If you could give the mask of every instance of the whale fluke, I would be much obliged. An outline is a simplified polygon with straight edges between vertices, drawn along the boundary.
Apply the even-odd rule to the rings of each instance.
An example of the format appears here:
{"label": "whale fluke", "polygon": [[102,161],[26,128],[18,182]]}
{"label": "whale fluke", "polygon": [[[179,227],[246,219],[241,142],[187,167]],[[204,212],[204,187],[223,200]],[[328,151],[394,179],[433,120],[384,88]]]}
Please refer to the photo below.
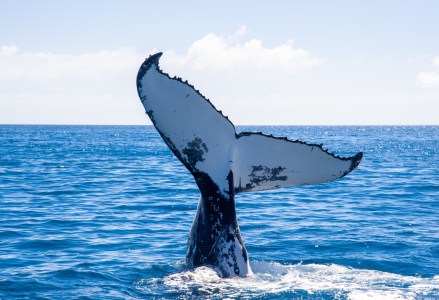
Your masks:
{"label": "whale fluke", "polygon": [[290,186],[294,186],[327,182],[344,176],[357,167],[363,157],[361,152],[351,157],[339,157],[322,148],[321,145],[295,141],[255,132],[243,132],[238,134],[230,120],[214,107],[212,103],[191,85],[176,77],[172,78],[158,67],[162,53],[158,53],[145,60],[138,72],[137,81],[138,94],[145,109],[153,124],[169,148],[193,175],[201,193],[201,197],[196,217],[192,227],[186,261],[190,266],[207,265],[214,267],[222,276],[246,275],[251,273],[247,255],[236,220],[234,197],[235,193],[258,191]]}

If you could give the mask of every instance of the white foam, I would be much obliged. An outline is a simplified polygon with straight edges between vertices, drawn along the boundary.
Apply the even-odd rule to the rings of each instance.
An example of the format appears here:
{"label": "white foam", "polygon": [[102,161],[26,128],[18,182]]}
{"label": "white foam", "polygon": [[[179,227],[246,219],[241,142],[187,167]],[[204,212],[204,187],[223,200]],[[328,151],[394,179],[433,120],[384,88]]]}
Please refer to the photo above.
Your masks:
{"label": "white foam", "polygon": [[274,296],[280,293],[288,292],[289,296],[297,293],[301,295],[305,293],[309,295],[326,295],[335,298],[360,299],[431,299],[439,296],[439,276],[428,278],[406,276],[373,270],[357,269],[336,265],[303,264],[289,265],[281,265],[277,263],[258,262],[252,261],[251,266],[255,275],[247,277],[223,278],[219,277],[217,273],[210,268],[202,267],[169,275],[160,280],[156,278],[143,281],[138,286],[148,286],[148,290],[159,290],[171,293],[191,294],[195,291],[204,295],[209,295],[213,298],[242,297],[250,297],[259,295]]}

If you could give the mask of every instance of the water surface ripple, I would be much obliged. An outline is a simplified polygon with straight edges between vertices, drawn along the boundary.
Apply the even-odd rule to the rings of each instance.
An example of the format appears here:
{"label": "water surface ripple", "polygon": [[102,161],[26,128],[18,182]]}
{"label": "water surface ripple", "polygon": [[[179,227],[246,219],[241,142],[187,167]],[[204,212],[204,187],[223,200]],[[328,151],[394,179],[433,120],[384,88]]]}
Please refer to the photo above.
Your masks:
{"label": "water surface ripple", "polygon": [[190,174],[174,157],[151,126],[22,126],[0,125],[0,299],[56,299],[65,298],[98,299],[272,299],[287,298],[316,299],[439,299],[439,126],[378,126],[374,127],[332,126],[276,126],[238,127],[239,131],[252,130],[318,143],[338,155],[352,155],[359,151],[364,151],[364,158],[358,169],[341,180],[325,184],[238,195],[236,200],[239,225],[256,275],[249,278],[221,279],[209,268],[187,269],[184,262],[188,232],[195,214],[199,193]]}

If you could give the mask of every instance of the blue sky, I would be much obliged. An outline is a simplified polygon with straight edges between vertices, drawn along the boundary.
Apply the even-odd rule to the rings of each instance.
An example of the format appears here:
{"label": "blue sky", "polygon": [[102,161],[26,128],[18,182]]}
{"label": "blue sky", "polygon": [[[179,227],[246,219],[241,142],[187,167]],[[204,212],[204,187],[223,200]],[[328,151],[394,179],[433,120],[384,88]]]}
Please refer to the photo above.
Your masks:
{"label": "blue sky", "polygon": [[157,51],[165,52],[160,63],[164,71],[188,80],[237,124],[345,125],[418,124],[439,124],[439,1],[274,1],[258,4],[254,1],[224,1],[212,3],[197,1],[0,1],[0,124],[150,124],[137,97],[135,79],[138,68],[146,56]]}

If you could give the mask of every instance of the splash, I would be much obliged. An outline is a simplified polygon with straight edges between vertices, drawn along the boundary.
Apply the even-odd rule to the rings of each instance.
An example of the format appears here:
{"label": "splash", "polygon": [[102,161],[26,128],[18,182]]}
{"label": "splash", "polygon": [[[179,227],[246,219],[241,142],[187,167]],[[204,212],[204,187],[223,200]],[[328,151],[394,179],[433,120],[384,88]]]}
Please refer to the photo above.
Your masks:
{"label": "splash", "polygon": [[260,262],[252,261],[251,266],[255,275],[247,277],[223,278],[219,277],[215,271],[206,267],[200,267],[193,270],[188,270],[168,275],[164,277],[138,281],[135,286],[152,296],[163,297],[176,296],[180,299],[191,299],[199,297],[206,299],[246,299],[261,298],[268,299],[281,297],[331,299],[402,299],[406,300],[413,299],[431,299],[439,296],[439,276],[428,278],[406,276],[373,270],[357,269],[331,264],[333,265],[306,264],[284,265],[276,263]]}

